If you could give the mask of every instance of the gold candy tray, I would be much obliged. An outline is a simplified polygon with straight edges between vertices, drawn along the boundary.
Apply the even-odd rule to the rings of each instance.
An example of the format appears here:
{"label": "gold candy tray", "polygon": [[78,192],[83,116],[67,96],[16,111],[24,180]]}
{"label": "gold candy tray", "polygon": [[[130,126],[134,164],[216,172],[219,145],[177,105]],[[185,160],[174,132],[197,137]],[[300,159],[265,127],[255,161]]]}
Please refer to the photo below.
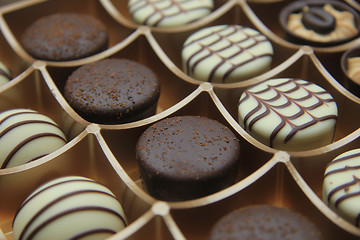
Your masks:
{"label": "gold candy tray", "polygon": [[[0,111],[15,108],[31,108],[51,117],[65,132],[69,140],[65,146],[39,160],[21,166],[0,170],[0,240],[12,240],[12,220],[20,203],[36,186],[55,177],[70,175],[79,175],[92,178],[108,186],[115,194],[123,206],[129,225],[109,239],[207,239],[212,225],[221,217],[234,209],[255,204],[270,204],[293,209],[313,221],[327,240],[336,239],[360,239],[360,229],[343,220],[322,202],[322,179],[327,164],[340,153],[360,147],[360,99],[347,90],[346,78],[341,71],[340,62],[341,54],[348,49],[360,45],[360,38],[338,46],[320,48],[297,45],[287,41],[278,21],[279,10],[292,1],[286,0],[215,0],[215,8],[211,15],[183,27],[164,29],[136,25],[131,21],[125,0],[64,0],[60,1],[28,0],[11,2],[0,7],[0,59],[13,71],[14,79],[0,88]],[[135,157],[135,145],[141,133],[150,125],[159,120],[175,115],[202,115],[220,121],[229,127],[240,139],[242,158],[236,183],[224,190],[202,198],[183,202],[166,202],[153,199],[143,188]],[[302,78],[320,85],[331,93],[338,105],[339,116],[333,143],[318,149],[299,152],[283,152],[267,147],[253,138],[241,128],[237,121],[237,103],[242,92],[250,85],[275,77],[285,77]],[[67,76],[79,66],[109,57],[129,58],[152,68],[158,76],[162,88],[156,115],[136,122],[117,125],[102,125],[89,123],[76,114],[64,99],[62,92]],[[257,29],[270,39],[274,48],[274,56],[271,70],[259,76],[239,83],[223,84],[214,84],[198,81],[188,76],[181,69],[181,49],[186,37],[201,27],[220,24],[237,24]],[[40,17],[53,13],[69,11],[90,14],[104,22],[109,32],[109,48],[105,51],[85,59],[63,62],[51,62],[35,60],[24,51],[19,42],[20,35],[29,24]],[[360,10],[359,3],[354,0],[345,1],[356,10]]]}

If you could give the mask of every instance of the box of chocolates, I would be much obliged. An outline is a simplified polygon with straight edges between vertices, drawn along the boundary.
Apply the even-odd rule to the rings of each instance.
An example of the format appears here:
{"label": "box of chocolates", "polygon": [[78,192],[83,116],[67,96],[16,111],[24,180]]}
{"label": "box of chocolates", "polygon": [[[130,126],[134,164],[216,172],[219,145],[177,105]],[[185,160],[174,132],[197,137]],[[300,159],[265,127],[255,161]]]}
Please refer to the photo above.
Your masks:
{"label": "box of chocolates", "polygon": [[0,240],[37,239],[304,239],[358,239],[360,235],[360,130],[359,58],[360,3],[356,1],[220,0],[87,0],[72,1],[21,0],[1,2],[0,13]]}

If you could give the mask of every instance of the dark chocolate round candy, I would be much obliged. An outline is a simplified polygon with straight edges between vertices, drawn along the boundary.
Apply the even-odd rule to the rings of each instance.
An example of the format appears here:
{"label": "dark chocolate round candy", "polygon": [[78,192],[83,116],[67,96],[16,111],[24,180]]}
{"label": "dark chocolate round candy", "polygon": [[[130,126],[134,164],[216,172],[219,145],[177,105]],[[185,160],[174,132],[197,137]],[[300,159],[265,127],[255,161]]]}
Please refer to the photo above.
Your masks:
{"label": "dark chocolate round candy", "polygon": [[106,59],[80,67],[70,75],[65,85],[64,91],[64,95],[66,99],[76,112],[85,119],[91,122],[106,124],[118,124],[138,120],[149,116],[155,113],[158,99],[160,95],[160,83],[152,70],[142,64],[130,60],[113,58],[114,59]]}
{"label": "dark chocolate round candy", "polygon": [[53,61],[64,61],[78,59],[90,56],[105,50],[108,46],[108,35],[105,27],[102,22],[89,15],[74,13],[58,13],[40,18],[29,26],[22,35],[21,43],[25,50],[32,56],[37,59]]}
{"label": "dark chocolate round candy", "polygon": [[205,117],[195,116],[179,116],[165,119],[150,126],[141,136],[138,141],[136,149],[136,156],[139,166],[142,179],[150,195],[158,199],[171,201],[180,200],[187,200],[205,196],[223,189],[234,183],[237,175],[240,156],[240,147],[239,142],[233,132],[224,125],[217,121]]}
{"label": "dark chocolate round candy", "polygon": [[209,239],[212,240],[235,239],[252,239],[275,240],[285,239],[300,240],[322,240],[323,238],[321,234],[314,224],[298,213],[291,210],[279,207],[266,205],[259,205],[257,206],[251,206],[234,210],[223,217],[215,224],[211,230]]}
{"label": "dark chocolate round candy", "polygon": [[319,7],[312,7],[305,11],[302,18],[302,21],[305,27],[321,34],[325,34],[329,33],[335,29],[335,19],[332,15],[321,8]]}

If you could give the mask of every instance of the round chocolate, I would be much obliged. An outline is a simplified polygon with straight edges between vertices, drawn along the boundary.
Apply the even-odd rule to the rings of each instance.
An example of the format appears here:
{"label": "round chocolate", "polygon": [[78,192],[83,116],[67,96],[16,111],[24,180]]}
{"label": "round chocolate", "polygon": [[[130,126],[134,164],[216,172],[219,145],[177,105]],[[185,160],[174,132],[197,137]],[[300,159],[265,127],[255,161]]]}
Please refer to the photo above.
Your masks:
{"label": "round chocolate", "polygon": [[338,112],[337,105],[331,94],[318,85],[301,79],[283,78],[277,78],[264,81],[246,89],[241,95],[238,106],[238,116],[240,125],[255,138],[261,142],[273,148],[288,151],[303,151],[325,146],[332,142],[337,121]]}
{"label": "round chocolate", "polygon": [[90,122],[106,124],[118,124],[138,120],[149,116],[155,113],[158,99],[160,95],[160,84],[155,74],[147,67],[132,60],[112,58],[114,59],[106,59],[80,67],[70,75],[65,85],[64,92],[65,98],[78,114]]}
{"label": "round chocolate", "polygon": [[126,221],[123,209],[120,203],[110,189],[99,183],[91,179],[78,176],[67,176],[52,180],[40,186],[36,189],[22,202],[15,215],[13,222],[13,239],[92,239],[97,240],[106,239],[122,229],[126,226]]}
{"label": "round chocolate", "polygon": [[348,5],[339,1],[326,0],[319,0],[315,1],[311,0],[302,0],[298,1],[292,2],[282,9],[279,15],[279,21],[286,34],[287,39],[295,43],[311,45],[318,47],[324,47],[343,43],[351,40],[359,36],[360,20],[358,13]]}
{"label": "round chocolate", "polygon": [[354,149],[341,154],[329,163],[324,173],[323,188],[323,200],[328,206],[342,217],[354,225],[360,228],[360,184],[359,186],[360,178],[360,149]]}
{"label": "round chocolate", "polygon": [[252,239],[275,240],[283,239],[302,240],[306,239],[317,240],[323,239],[319,231],[313,223],[306,218],[294,211],[280,207],[264,205],[259,205],[257,206],[251,206],[234,210],[218,220],[211,230],[209,239],[212,240],[235,239]]}
{"label": "round chocolate", "polygon": [[91,16],[75,13],[58,13],[43,17],[34,22],[26,29],[21,38],[21,44],[28,53],[35,58],[52,61],[64,61],[78,59],[90,56],[100,52],[106,49],[108,45],[108,35],[105,26],[98,20]]}
{"label": "round chocolate", "polygon": [[36,111],[29,109],[12,109],[0,113],[0,169],[13,167],[34,161],[48,154],[49,154],[62,147],[67,143],[66,136],[57,124],[50,118]]}
{"label": "round chocolate", "polygon": [[188,75],[198,80],[216,83],[232,83],[246,80],[264,73],[270,69],[273,57],[273,46],[267,37],[256,30],[251,28],[238,25],[218,25],[200,29],[189,36],[183,44],[182,53],[182,63],[184,72]]}
{"label": "round chocolate", "polygon": [[136,156],[139,166],[142,179],[149,193],[153,196],[158,199],[171,201],[176,200],[186,200],[201,197],[221,190],[229,186],[234,183],[238,170],[238,165],[240,158],[240,145],[234,133],[228,128],[219,122],[205,117],[195,116],[179,116],[165,119],[150,126],[141,136],[138,141],[136,148]]}

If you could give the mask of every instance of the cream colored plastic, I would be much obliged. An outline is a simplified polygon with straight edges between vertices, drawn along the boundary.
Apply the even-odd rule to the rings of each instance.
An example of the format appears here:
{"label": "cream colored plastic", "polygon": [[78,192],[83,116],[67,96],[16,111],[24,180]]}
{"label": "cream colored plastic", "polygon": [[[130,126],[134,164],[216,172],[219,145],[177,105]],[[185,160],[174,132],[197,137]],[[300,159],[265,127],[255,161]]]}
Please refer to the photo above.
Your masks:
{"label": "cream colored plastic", "polygon": [[[39,160],[21,166],[0,170],[0,239],[12,240],[12,220],[19,204],[36,186],[55,177],[69,175],[79,175],[92,178],[104,184],[112,190],[123,206],[129,225],[109,239],[207,239],[210,227],[221,217],[233,209],[254,204],[270,204],[294,209],[314,222],[319,228],[326,239],[359,239],[360,230],[337,215],[322,202],[322,186],[323,174],[328,162],[341,153],[359,147],[360,99],[346,89],[345,76],[341,74],[339,59],[342,52],[360,43],[360,38],[338,46],[319,48],[297,45],[286,40],[277,19],[280,8],[292,1],[286,0],[216,0],[212,14],[186,26],[168,29],[139,26],[132,22],[124,0],[95,0],[61,1],[25,0],[0,7],[0,60],[7,64],[16,77],[10,82],[0,87],[0,111],[16,107],[31,108],[49,116],[62,127],[69,140],[65,146]],[[141,133],[151,124],[166,117],[185,114],[203,115],[224,123],[239,137],[242,150],[242,159],[236,184],[215,194],[198,199],[181,202],[165,202],[154,199],[143,189],[135,157],[135,144]],[[241,128],[237,121],[237,106],[240,95],[247,86],[275,77],[286,77],[301,78],[316,83],[330,92],[337,103],[339,110],[339,118],[336,128],[334,142],[326,146],[312,150],[299,152],[287,152],[277,151],[260,143]],[[101,125],[89,123],[76,114],[63,98],[62,89],[68,76],[76,67],[108,57],[123,57],[138,61],[157,71],[162,88],[156,115],[136,122],[118,125]],[[220,24],[239,24],[257,29],[271,40],[274,47],[274,58],[271,69],[262,75],[241,82],[228,84],[214,84],[198,81],[188,76],[181,69],[181,49],[186,37],[201,27]],[[85,13],[95,16],[105,23],[110,34],[110,45],[108,50],[85,59],[63,62],[50,62],[35,60],[24,51],[19,42],[21,34],[28,24],[41,16],[60,11],[68,11]]]}

